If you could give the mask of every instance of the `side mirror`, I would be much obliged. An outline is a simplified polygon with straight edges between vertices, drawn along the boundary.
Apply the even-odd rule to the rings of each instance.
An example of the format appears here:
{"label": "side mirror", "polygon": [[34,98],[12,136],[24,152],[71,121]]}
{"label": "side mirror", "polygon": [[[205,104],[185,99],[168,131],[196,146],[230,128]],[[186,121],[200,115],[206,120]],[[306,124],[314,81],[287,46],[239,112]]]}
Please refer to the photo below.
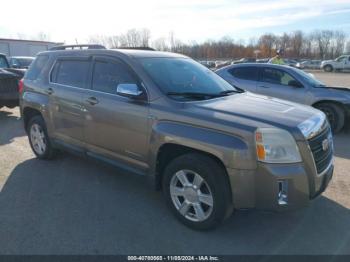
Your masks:
{"label": "side mirror", "polygon": [[288,82],[288,86],[291,86],[297,88],[302,88],[303,86],[301,83],[295,80],[292,80]]}
{"label": "side mirror", "polygon": [[137,99],[145,98],[144,97],[144,93],[142,89],[136,84],[128,83],[122,83],[117,86],[117,94],[121,96]]}

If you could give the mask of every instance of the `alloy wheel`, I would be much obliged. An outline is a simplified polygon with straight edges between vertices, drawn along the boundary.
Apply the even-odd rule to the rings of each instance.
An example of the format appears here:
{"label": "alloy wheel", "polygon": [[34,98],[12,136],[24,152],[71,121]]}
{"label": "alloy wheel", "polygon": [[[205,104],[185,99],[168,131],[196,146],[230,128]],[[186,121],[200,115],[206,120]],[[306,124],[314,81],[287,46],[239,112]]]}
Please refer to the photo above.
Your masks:
{"label": "alloy wheel", "polygon": [[37,124],[33,124],[30,129],[30,137],[32,145],[34,150],[37,154],[42,155],[45,153],[47,145],[46,142],[45,134],[41,126]]}
{"label": "alloy wheel", "polygon": [[170,194],[174,205],[180,214],[186,218],[192,221],[199,222],[206,220],[211,214],[213,210],[214,203],[213,196],[211,192],[210,188],[206,181],[200,175],[193,171],[189,170],[180,170],[174,174],[170,182]]}

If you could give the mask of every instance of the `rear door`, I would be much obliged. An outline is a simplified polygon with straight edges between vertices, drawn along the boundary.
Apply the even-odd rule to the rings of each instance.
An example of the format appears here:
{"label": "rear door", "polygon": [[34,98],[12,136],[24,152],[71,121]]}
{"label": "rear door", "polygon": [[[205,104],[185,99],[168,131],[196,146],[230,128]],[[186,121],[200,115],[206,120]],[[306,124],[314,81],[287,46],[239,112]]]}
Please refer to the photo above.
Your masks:
{"label": "rear door", "polygon": [[127,83],[136,84],[143,88],[138,78],[128,65],[116,58],[104,57],[94,57],[91,81],[91,89],[87,91],[84,96],[83,105],[85,109],[85,140],[90,154],[95,154],[95,156],[102,156],[107,158],[134,168],[134,170],[143,172],[148,168],[146,164],[147,160],[150,128],[148,115],[149,113],[149,106],[147,101],[141,101],[117,95],[117,85]]}
{"label": "rear door", "polygon": [[253,66],[243,66],[241,67],[235,67],[231,69],[228,70],[228,72],[232,77],[231,84],[235,85],[238,87],[251,92],[257,92],[256,88],[258,75],[258,68]]}
{"label": "rear door", "polygon": [[[298,80],[290,74],[284,70],[271,67],[261,67],[259,74],[259,81],[257,85],[257,92],[261,94],[282,99],[293,101],[293,102],[304,103],[306,102],[306,90]],[[293,86],[292,83],[294,81],[300,84],[300,87]]]}
{"label": "rear door", "polygon": [[83,138],[83,109],[82,105],[83,93],[86,91],[88,78],[91,64],[91,60],[87,57],[65,57],[57,59],[52,69],[50,77],[50,84],[47,92],[50,98],[49,109],[52,115],[51,115],[54,136],[64,142],[71,144],[75,144],[82,147],[84,143]]}

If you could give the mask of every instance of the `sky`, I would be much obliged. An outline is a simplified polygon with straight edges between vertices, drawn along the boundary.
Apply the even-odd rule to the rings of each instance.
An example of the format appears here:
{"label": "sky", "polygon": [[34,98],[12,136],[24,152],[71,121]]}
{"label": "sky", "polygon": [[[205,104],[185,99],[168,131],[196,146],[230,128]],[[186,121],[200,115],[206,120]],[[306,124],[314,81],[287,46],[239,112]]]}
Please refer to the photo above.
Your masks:
{"label": "sky", "polygon": [[267,32],[279,34],[296,30],[302,30],[307,32],[317,29],[338,29],[350,34],[350,0],[333,0],[329,1],[317,0],[248,0],[244,1],[226,0],[122,0],[100,0],[96,1],[66,0],[55,1],[45,0],[17,0],[15,10],[13,1],[2,1],[0,9],[8,11],[0,13],[0,38],[18,38],[19,34],[23,38],[35,36],[42,32],[49,35],[51,41],[74,43],[76,38],[79,43],[85,43],[91,35],[117,35],[123,33],[132,28],[147,28],[151,30],[152,39],[169,36],[169,32],[173,31],[176,38],[184,42],[196,41],[200,42],[210,39],[216,40],[224,36],[229,36],[236,40],[240,39],[247,40]]}

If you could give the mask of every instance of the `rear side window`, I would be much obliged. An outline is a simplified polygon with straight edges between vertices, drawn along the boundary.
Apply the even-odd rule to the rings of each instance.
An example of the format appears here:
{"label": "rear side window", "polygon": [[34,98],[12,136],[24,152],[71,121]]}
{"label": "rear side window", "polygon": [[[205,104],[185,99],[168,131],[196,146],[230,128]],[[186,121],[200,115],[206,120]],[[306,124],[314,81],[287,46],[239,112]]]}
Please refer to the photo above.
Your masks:
{"label": "rear side window", "polygon": [[239,79],[255,81],[257,81],[258,71],[256,67],[242,67],[238,68],[235,68],[230,70],[229,73],[233,76]]}
{"label": "rear side window", "polygon": [[39,55],[41,56],[37,56],[37,57],[31,65],[26,73],[25,78],[31,80],[37,80],[37,79],[45,66],[49,59],[49,56],[43,55]]}
{"label": "rear side window", "polygon": [[89,61],[75,60],[59,60],[55,65],[51,77],[51,82],[55,83],[75,87],[86,88],[86,83],[88,75],[89,67],[90,63]]}
{"label": "rear side window", "polygon": [[94,66],[92,86],[93,90],[112,94],[116,94],[118,85],[123,83],[137,84],[137,81],[129,71],[123,64],[118,62],[100,61],[96,61]]}

